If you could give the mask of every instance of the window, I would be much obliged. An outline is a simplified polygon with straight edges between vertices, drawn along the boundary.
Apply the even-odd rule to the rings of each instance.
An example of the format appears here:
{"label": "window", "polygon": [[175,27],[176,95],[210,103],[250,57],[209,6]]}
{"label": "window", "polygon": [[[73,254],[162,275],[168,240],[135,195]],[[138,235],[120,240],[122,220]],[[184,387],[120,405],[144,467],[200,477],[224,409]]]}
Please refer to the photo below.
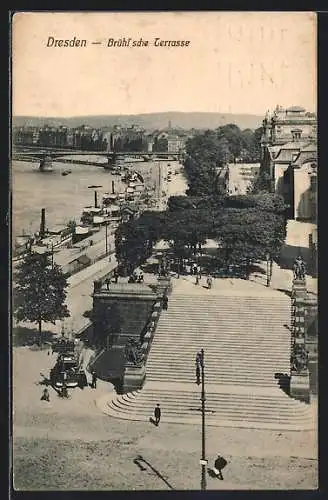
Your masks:
{"label": "window", "polygon": [[301,137],[302,131],[300,130],[292,130],[292,134],[293,140],[299,140]]}

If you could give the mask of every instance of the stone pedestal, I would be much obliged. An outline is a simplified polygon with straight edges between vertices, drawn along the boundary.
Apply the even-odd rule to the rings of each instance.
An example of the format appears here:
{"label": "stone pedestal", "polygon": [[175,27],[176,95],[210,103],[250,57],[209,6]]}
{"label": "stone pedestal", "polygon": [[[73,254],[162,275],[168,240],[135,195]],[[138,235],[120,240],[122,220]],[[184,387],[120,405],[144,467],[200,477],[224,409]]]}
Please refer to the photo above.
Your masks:
{"label": "stone pedestal", "polygon": [[132,366],[127,365],[125,368],[123,378],[123,393],[125,393],[141,389],[144,383],[146,375],[146,369],[144,365],[138,366]]}
{"label": "stone pedestal", "polygon": [[310,403],[310,385],[309,370],[305,370],[301,372],[291,372],[290,385],[290,396],[298,400],[308,403]]}
{"label": "stone pedestal", "polygon": [[300,280],[294,279],[293,282],[293,291],[295,295],[299,298],[303,298],[305,299],[307,295],[306,283],[305,280]]}
{"label": "stone pedestal", "polygon": [[308,353],[306,346],[305,316],[306,314],[305,307],[307,296],[306,281],[303,279],[293,279],[292,300],[292,336],[291,359],[290,386],[290,396],[301,401],[308,403],[310,402],[310,380],[308,366]]}

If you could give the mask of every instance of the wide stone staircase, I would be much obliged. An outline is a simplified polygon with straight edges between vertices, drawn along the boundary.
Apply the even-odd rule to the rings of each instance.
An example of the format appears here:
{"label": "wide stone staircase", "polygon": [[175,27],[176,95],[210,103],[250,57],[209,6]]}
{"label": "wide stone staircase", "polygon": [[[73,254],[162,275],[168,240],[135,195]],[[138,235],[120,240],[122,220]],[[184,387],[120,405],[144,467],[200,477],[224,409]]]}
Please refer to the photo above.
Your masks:
{"label": "wide stone staircase", "polygon": [[290,363],[290,299],[285,295],[274,291],[270,293],[262,288],[262,295],[257,292],[253,295],[219,292],[200,288],[198,294],[194,287],[191,294],[174,289],[169,301],[168,311],[162,311],[147,363],[147,380],[142,390],[112,398],[102,408],[108,415],[131,420],[149,420],[157,403],[161,405],[163,422],[201,424],[200,386],[196,384],[195,357],[198,350],[205,349],[206,425],[295,430],[313,429],[315,425],[311,406],[292,399],[280,388],[276,374],[288,374]]}

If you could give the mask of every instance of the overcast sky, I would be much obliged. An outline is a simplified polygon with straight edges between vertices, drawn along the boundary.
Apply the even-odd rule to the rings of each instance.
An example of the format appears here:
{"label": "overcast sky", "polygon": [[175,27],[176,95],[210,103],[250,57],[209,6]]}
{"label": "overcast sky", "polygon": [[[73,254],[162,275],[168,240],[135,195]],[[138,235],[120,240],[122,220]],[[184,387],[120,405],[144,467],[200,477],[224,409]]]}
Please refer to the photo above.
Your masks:
{"label": "overcast sky", "polygon": [[[313,13],[196,12],[188,13],[17,13],[13,19],[13,114],[20,115],[58,117],[107,114],[131,114],[167,111],[195,111],[245,113],[261,115],[278,104],[283,106],[300,105],[311,111],[316,111],[316,19]],[[87,48],[45,47],[49,36],[59,39],[87,39]],[[149,47],[107,47],[108,38],[124,38],[149,40]],[[155,37],[165,40],[190,40],[189,47],[153,47]],[[101,41],[102,45],[92,45],[91,41]]]}

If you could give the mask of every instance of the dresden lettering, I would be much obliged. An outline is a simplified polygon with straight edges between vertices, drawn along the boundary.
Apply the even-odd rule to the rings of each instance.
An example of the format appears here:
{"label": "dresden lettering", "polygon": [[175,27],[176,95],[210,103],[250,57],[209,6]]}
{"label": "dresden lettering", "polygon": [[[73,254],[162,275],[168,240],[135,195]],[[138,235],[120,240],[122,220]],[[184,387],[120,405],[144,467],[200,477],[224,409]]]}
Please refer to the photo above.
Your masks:
{"label": "dresden lettering", "polygon": [[57,39],[52,36],[49,36],[47,42],[46,47],[86,47],[87,45],[87,40],[83,39],[79,39],[75,36],[71,39]]}

